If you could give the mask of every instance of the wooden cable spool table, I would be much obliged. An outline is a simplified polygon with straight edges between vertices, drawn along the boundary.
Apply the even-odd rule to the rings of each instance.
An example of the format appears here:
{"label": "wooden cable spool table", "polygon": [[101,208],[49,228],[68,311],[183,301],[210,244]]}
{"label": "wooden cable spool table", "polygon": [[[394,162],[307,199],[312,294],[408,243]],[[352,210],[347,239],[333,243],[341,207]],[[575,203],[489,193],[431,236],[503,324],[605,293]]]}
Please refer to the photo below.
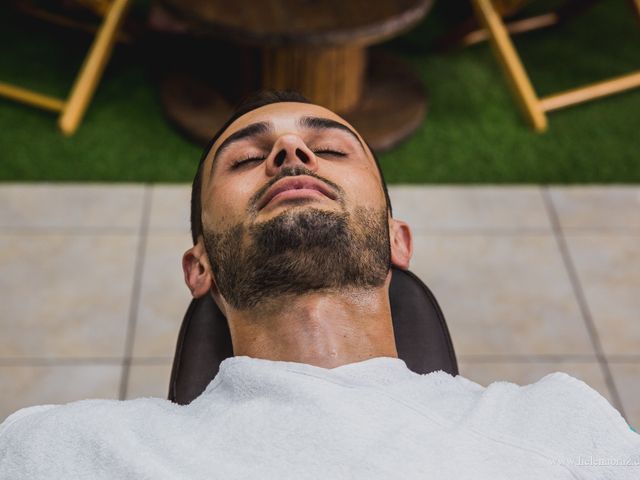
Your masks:
{"label": "wooden cable spool table", "polygon": [[[166,77],[161,90],[162,101],[169,118],[191,137],[202,143],[207,142],[228,117],[238,99],[256,89],[295,90],[317,103],[339,113],[357,128],[373,148],[378,151],[389,149],[414,131],[423,120],[426,109],[426,95],[421,81],[405,63],[387,54],[371,51],[367,47],[403,33],[420,21],[431,8],[433,0],[360,1],[356,0],[233,0],[161,0],[162,7],[186,26],[211,40],[218,37],[239,47],[240,65],[257,64],[256,68],[237,71],[233,98],[221,94],[214,85],[190,73],[173,72]],[[211,58],[212,63],[223,61]]]}

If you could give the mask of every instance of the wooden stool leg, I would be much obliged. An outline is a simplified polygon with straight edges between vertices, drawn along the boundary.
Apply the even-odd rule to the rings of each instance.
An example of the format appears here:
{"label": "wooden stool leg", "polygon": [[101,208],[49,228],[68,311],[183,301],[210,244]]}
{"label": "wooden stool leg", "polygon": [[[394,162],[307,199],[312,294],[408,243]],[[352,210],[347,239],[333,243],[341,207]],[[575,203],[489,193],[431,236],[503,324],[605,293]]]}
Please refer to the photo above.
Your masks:
{"label": "wooden stool leg", "polygon": [[536,94],[500,16],[490,0],[472,0],[473,6],[480,21],[489,34],[489,39],[496,55],[505,72],[507,78],[522,111],[533,128],[540,132],[547,129],[547,119]]}
{"label": "wooden stool leg", "polygon": [[99,30],[74,84],[58,123],[59,127],[64,134],[69,135],[73,134],[77,128],[86,110],[103,71],[107,63],[115,41],[117,33],[131,0],[113,0],[113,4],[109,10]]}
{"label": "wooden stool leg", "polygon": [[361,97],[366,65],[366,52],[363,46],[316,47],[296,46],[269,48],[263,49],[262,88],[285,90],[295,90],[306,96],[312,101],[340,113],[348,112],[356,106]]}

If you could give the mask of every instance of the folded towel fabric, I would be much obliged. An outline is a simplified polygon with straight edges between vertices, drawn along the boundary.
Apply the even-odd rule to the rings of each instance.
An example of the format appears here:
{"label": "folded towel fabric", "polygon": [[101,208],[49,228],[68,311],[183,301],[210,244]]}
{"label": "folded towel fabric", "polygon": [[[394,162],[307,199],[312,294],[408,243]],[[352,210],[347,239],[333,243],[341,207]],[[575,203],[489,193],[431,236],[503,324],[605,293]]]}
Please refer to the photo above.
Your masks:
{"label": "folded towel fabric", "polygon": [[439,371],[424,376],[411,372],[400,358],[379,357],[330,369],[304,364],[234,356],[222,362],[218,375],[192,404],[183,407],[160,398],[143,398],[125,401],[85,400],[63,405],[38,406],[19,410],[0,425],[0,479],[258,479],[353,479],[599,479],[640,480],[640,436],[629,429],[623,418],[602,396],[581,381],[561,372],[550,374],[533,384],[524,386],[498,381],[485,388],[463,377]]}

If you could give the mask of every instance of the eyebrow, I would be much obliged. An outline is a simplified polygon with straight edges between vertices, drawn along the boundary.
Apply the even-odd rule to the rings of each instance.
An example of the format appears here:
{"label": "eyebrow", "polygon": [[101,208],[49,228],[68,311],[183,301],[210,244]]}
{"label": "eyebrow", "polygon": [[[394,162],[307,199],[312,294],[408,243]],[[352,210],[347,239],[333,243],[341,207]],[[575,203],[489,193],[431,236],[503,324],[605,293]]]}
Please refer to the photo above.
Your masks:
{"label": "eyebrow", "polygon": [[[210,174],[212,174],[218,158],[224,150],[228,149],[232,144],[246,139],[274,131],[273,123],[269,122],[258,122],[249,125],[235,132],[225,139],[216,151],[212,160]],[[366,154],[366,151],[358,135],[349,127],[337,121],[327,118],[306,116],[298,119],[296,123],[299,127],[318,131],[323,130],[336,129],[347,133],[357,141]]]}
{"label": "eyebrow", "polygon": [[364,151],[364,147],[358,135],[349,127],[337,121],[331,119],[319,117],[313,117],[305,116],[298,119],[297,123],[299,127],[315,130],[320,130],[335,129],[343,131],[351,135],[360,145]]}
{"label": "eyebrow", "polygon": [[218,158],[223,151],[229,148],[232,144],[245,139],[268,133],[274,130],[273,124],[270,122],[258,122],[249,125],[235,132],[224,140],[216,151],[212,160],[211,171],[210,173],[213,173],[214,166]]}

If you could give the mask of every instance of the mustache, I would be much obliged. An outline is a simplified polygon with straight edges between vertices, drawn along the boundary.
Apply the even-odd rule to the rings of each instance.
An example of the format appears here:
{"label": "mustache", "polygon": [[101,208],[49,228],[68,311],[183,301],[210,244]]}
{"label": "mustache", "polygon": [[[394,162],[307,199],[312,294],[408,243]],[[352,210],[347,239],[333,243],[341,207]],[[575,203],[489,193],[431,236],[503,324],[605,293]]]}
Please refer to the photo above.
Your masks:
{"label": "mustache", "polygon": [[294,167],[285,167],[254,194],[249,201],[250,210],[257,211],[257,206],[259,202],[270,188],[277,182],[283,178],[304,175],[312,177],[324,183],[332,189],[337,195],[338,201],[342,206],[344,192],[342,188],[333,182],[302,166],[298,166]]}

